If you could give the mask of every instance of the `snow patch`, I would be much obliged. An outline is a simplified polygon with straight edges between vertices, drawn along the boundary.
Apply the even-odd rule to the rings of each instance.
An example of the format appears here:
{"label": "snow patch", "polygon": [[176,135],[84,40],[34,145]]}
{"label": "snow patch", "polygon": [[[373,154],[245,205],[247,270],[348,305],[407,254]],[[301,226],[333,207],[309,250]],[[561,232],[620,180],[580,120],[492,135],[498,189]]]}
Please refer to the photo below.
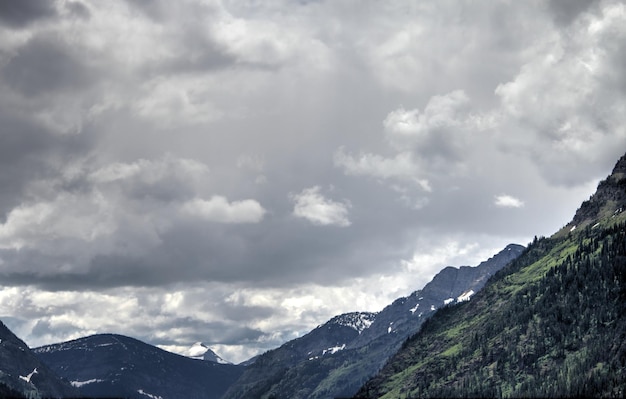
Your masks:
{"label": "snow patch", "polygon": [[345,349],[346,345],[346,344],[341,345],[343,346],[330,347],[332,348],[325,349],[323,350],[322,355],[324,355],[328,353],[333,354]]}
{"label": "snow patch", "polygon": [[92,380],[80,381],[72,381],[70,382],[72,386],[77,387],[81,387],[85,385],[91,384],[93,383],[104,382],[104,380],[98,379],[90,379]]}
{"label": "snow patch", "polygon": [[35,368],[31,373],[26,376],[21,376],[20,374],[19,378],[27,382],[27,383],[31,383],[31,379],[34,374],[38,374],[37,368]]}
{"label": "snow patch", "polygon": [[475,294],[476,293],[472,290],[471,290],[464,293],[457,298],[457,302],[464,302],[470,300],[471,296]]}
{"label": "snow patch", "polygon": [[599,226],[600,224],[601,223],[597,223],[593,225],[592,228],[595,228]]}
{"label": "snow patch", "polygon": [[431,311],[435,311],[436,309],[437,308],[433,305],[432,304],[430,309]]}
{"label": "snow patch", "polygon": [[164,399],[160,396],[154,395],[146,392],[141,389],[137,390],[138,393],[148,397],[152,399]]}
{"label": "snow patch", "polygon": [[574,231],[577,227],[575,224],[570,230],[570,232]]}
{"label": "snow patch", "polygon": [[454,300],[453,298],[449,298],[447,299],[446,299],[443,301],[444,305],[447,305],[455,301]]}
{"label": "snow patch", "polygon": [[351,328],[355,330],[361,335],[362,331],[370,327],[375,317],[375,313],[356,312],[338,316],[332,319],[329,323],[337,324]]}
{"label": "snow patch", "polygon": [[416,307],[411,308],[409,311],[413,314],[415,313],[418,308],[419,308],[420,304],[419,303],[414,306]]}
{"label": "snow patch", "polygon": [[188,351],[188,356],[194,358],[202,358],[203,355],[208,351],[208,347],[206,346],[201,342],[196,342]]}

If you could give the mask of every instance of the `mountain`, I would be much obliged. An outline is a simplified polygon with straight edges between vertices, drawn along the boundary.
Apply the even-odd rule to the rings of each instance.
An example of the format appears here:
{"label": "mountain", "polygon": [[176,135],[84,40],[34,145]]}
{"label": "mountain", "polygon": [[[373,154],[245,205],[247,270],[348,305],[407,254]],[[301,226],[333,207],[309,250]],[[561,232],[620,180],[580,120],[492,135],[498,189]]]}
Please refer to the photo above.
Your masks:
{"label": "mountain", "polygon": [[195,359],[208,361],[220,364],[233,364],[225,360],[218,355],[212,350],[207,346],[201,342],[197,342],[188,350],[186,355],[191,358]]}
{"label": "mountain", "polygon": [[304,336],[287,343],[258,357],[255,363],[249,366],[239,380],[229,389],[224,397],[228,399],[249,398],[328,398],[353,395],[363,383],[384,365],[385,361],[398,350],[407,337],[416,332],[424,321],[438,308],[456,302],[467,301],[474,293],[479,291],[491,275],[514,259],[525,249],[521,245],[511,244],[495,256],[475,267],[446,268],[439,273],[422,289],[406,297],[398,299],[378,313],[350,313],[337,316]]}
{"label": "mountain", "polygon": [[581,205],[571,222],[549,238],[535,239],[521,256],[496,274],[471,301],[442,309],[426,322],[418,333],[411,337],[375,377],[368,381],[357,393],[358,398],[465,397],[623,397],[626,393],[626,211],[626,155],[619,160],[610,176],[599,184],[596,193]]}
{"label": "mountain", "polygon": [[0,322],[0,397],[48,398],[56,398],[77,396],[78,392],[66,381],[64,381],[41,361],[28,347],[25,343],[13,334],[4,324]]}
{"label": "mountain", "polygon": [[69,380],[73,386],[80,388],[82,394],[91,397],[120,397],[136,399],[157,398],[180,399],[220,398],[225,391],[241,374],[244,368],[240,366],[227,365],[192,359],[169,352],[126,336],[111,334],[99,334],[67,342],[37,348],[33,350],[39,358],[60,375]]}

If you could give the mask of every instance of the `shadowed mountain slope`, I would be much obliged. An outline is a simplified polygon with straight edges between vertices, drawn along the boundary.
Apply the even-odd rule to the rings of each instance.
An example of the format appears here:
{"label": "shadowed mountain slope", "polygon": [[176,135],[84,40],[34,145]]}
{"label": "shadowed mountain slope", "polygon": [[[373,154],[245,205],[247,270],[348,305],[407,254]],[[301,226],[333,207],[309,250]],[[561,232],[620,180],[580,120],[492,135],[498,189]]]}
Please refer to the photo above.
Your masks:
{"label": "shadowed mountain slope", "polygon": [[78,395],[78,391],[71,386],[68,382],[63,380],[49,368],[30,350],[26,344],[12,333],[4,324],[0,322],[0,397],[50,398],[73,397]]}
{"label": "shadowed mountain slope", "polygon": [[67,379],[87,397],[120,397],[138,399],[154,398],[183,399],[191,399],[220,398],[225,391],[242,373],[244,367],[193,359],[171,353],[126,336],[110,334],[99,334],[66,342],[33,349],[37,356],[59,374]]}

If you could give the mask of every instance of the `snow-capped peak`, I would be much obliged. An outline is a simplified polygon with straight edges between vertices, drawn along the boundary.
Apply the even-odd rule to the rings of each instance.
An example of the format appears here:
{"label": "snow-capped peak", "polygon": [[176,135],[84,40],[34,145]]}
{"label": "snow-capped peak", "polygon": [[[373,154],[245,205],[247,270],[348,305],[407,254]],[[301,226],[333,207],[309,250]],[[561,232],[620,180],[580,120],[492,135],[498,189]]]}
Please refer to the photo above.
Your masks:
{"label": "snow-capped peak", "polygon": [[187,355],[190,357],[195,358],[202,358],[205,353],[209,350],[209,348],[201,342],[197,342],[193,344],[193,345],[188,351]]}
{"label": "snow-capped peak", "polygon": [[210,361],[221,364],[232,364],[222,358],[218,355],[206,345],[201,342],[195,342],[187,351],[186,355],[191,358],[201,360]]}

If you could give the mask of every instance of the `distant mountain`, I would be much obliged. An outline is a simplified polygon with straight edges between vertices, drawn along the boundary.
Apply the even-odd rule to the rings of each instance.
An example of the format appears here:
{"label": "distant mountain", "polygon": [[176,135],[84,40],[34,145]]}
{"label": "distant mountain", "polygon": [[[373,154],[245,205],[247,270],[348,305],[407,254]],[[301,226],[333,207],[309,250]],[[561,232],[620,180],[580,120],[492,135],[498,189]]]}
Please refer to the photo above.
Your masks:
{"label": "distant mountain", "polygon": [[280,398],[329,398],[353,395],[365,381],[384,365],[386,360],[399,349],[403,341],[417,331],[426,318],[439,308],[452,303],[467,301],[480,290],[490,276],[514,259],[524,250],[523,246],[511,244],[498,254],[476,267],[446,268],[439,273],[421,290],[415,292],[408,297],[398,299],[378,313],[350,313],[337,316],[304,336],[287,343],[258,357],[255,363],[249,366],[241,377],[225,394],[226,399],[275,397]]}
{"label": "distant mountain", "polygon": [[191,358],[195,359],[208,361],[220,364],[232,364],[232,363],[223,359],[207,346],[201,342],[197,342],[187,351],[186,355]]}
{"label": "distant mountain", "polygon": [[225,391],[243,372],[244,367],[192,359],[168,352],[126,336],[110,334],[99,334],[66,342],[33,349],[38,357],[60,375],[69,380],[74,387],[80,388],[82,395],[93,397],[120,397],[132,399],[189,399],[220,398]]}
{"label": "distant mountain", "polygon": [[626,155],[619,160],[610,176],[599,184],[596,193],[581,205],[571,223],[549,238],[536,239],[523,254],[495,275],[471,301],[442,309],[426,322],[418,333],[409,339],[376,376],[366,383],[357,394],[357,398],[472,397],[623,397],[626,393],[626,211]]}
{"label": "distant mountain", "polygon": [[12,333],[4,324],[0,322],[0,397],[50,398],[74,397],[79,393],[68,382],[63,380],[49,368],[30,350],[26,344]]}

